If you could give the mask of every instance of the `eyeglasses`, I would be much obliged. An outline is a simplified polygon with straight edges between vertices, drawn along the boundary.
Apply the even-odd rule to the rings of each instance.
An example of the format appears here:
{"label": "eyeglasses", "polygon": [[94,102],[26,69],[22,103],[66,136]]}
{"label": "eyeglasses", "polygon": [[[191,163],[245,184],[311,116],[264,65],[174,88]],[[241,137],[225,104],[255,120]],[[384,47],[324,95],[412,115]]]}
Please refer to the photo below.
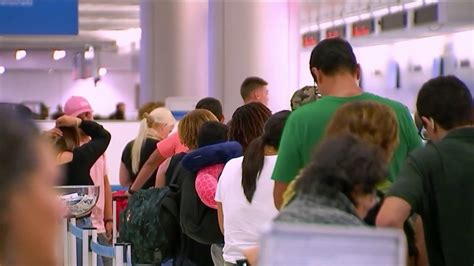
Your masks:
{"label": "eyeglasses", "polygon": [[425,129],[424,125],[420,125],[422,126],[418,128],[418,134],[422,139],[426,141],[430,139],[429,138],[426,128]]}

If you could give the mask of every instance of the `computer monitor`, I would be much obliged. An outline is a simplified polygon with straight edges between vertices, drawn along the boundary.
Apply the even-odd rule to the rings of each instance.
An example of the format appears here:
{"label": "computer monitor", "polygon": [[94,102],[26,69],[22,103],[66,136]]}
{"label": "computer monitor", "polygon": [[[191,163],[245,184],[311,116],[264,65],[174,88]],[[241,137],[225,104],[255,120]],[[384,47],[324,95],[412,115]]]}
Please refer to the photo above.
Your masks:
{"label": "computer monitor", "polygon": [[377,229],[365,227],[330,226],[320,225],[275,223],[269,231],[263,234],[258,266],[285,266],[289,265],[308,266],[336,266],[340,265],[363,266],[373,265],[396,266],[406,265],[406,239],[403,231],[394,229]]}

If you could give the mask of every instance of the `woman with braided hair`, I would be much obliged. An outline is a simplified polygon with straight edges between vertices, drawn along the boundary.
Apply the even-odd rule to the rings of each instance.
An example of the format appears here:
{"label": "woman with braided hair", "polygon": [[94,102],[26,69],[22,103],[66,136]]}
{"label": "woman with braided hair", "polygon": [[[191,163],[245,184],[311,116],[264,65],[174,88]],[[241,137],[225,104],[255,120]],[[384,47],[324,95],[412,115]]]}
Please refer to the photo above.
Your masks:
{"label": "woman with braided hair", "polygon": [[240,107],[235,111],[232,117],[229,127],[229,140],[238,142],[242,145],[244,153],[251,142],[255,139],[263,134],[264,125],[269,118],[272,114],[270,110],[264,105],[260,103],[256,102],[251,103],[247,104]]}
{"label": "woman with braided hair", "polygon": [[[215,199],[217,203],[219,224],[225,239],[225,244],[223,250],[224,265],[235,265],[240,260],[245,258],[242,250],[257,245],[261,231],[278,213],[273,203],[273,182],[270,178],[277,158],[279,145],[284,126],[291,111],[280,111],[269,118],[265,124],[262,134],[253,140],[248,146],[243,156],[229,161],[225,166],[218,183]],[[221,259],[218,248],[213,245],[212,250],[215,265]]]}

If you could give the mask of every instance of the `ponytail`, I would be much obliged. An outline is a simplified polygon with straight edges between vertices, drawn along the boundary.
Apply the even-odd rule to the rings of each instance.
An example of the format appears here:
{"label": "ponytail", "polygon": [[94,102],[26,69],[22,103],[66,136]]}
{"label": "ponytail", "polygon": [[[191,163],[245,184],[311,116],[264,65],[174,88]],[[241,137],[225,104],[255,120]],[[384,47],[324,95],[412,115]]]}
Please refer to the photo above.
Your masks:
{"label": "ponytail", "polygon": [[142,147],[147,137],[148,133],[148,121],[150,117],[147,113],[145,113],[144,118],[141,120],[140,125],[139,132],[137,136],[133,142],[131,153],[132,169],[133,174],[137,174],[139,170],[139,167]]}
{"label": "ponytail", "polygon": [[243,160],[242,165],[242,185],[245,196],[249,203],[251,203],[255,192],[256,191],[257,181],[263,168],[264,164],[265,155],[264,151],[265,143],[262,136],[253,140],[249,145],[245,151]]}

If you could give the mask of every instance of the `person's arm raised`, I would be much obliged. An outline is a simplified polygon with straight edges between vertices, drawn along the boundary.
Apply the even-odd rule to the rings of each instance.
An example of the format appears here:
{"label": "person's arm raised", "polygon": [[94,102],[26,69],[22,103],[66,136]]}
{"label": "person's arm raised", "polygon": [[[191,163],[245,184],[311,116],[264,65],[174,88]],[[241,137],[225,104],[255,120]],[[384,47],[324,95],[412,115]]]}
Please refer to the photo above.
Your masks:
{"label": "person's arm raised", "polygon": [[135,192],[142,188],[142,187],[151,175],[166,158],[163,157],[158,150],[159,149],[155,149],[155,150],[150,156],[143,166],[140,170],[138,175],[137,176],[137,177],[133,183],[130,187],[129,191]]}

